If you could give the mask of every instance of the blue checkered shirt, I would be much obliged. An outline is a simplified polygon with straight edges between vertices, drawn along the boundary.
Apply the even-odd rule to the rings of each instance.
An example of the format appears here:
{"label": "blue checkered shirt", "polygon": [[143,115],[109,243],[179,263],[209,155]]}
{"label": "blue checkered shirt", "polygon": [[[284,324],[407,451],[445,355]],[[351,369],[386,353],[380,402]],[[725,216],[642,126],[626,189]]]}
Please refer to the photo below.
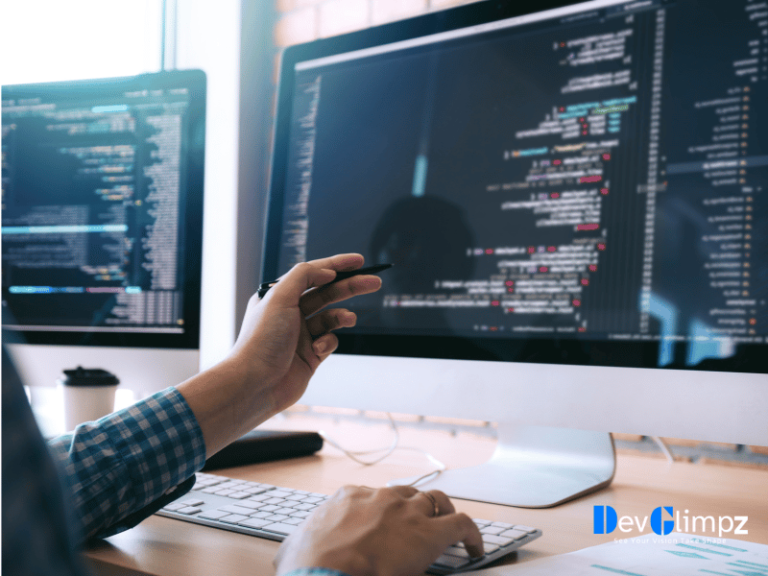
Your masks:
{"label": "blue checkered shirt", "polygon": [[69,500],[79,521],[79,531],[84,538],[109,536],[131,527],[189,490],[194,482],[193,474],[205,464],[205,445],[197,421],[181,395],[175,388],[169,388],[131,406],[94,422],[79,425],[74,432],[59,437],[49,443],[52,455],[63,471],[71,496]]}
{"label": "blue checkered shirt", "polygon": [[[95,422],[82,424],[73,431],[51,441],[47,449],[35,422],[17,373],[3,349],[2,405],[2,574],[7,575],[81,575],[85,572],[76,548],[89,538],[103,538],[130,528],[191,489],[194,483],[194,475],[205,463],[205,444],[197,420],[181,394],[173,387]],[[314,567],[296,571],[289,576],[344,576],[337,572]]]}

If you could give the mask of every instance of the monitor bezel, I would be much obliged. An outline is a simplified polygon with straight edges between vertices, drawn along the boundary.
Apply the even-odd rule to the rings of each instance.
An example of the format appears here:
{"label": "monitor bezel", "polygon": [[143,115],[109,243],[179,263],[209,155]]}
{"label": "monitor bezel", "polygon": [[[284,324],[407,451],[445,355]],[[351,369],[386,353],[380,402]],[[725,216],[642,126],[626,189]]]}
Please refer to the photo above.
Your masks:
{"label": "monitor bezel", "polygon": [[[18,329],[10,325],[3,327],[22,341],[31,344],[120,347],[135,348],[199,349],[200,333],[202,265],[204,174],[205,159],[206,75],[201,69],[141,74],[136,76],[2,86],[2,98],[49,98],[62,96],[111,96],[130,91],[181,88],[189,90],[187,168],[185,177],[188,187],[184,200],[185,219],[184,236],[185,253],[184,286],[184,329],[183,333],[117,332],[83,331],[55,331]],[[7,288],[3,286],[4,299]]]}
{"label": "monitor bezel", "polygon": [[[765,344],[738,343],[734,355],[721,359],[708,359],[692,366],[686,363],[686,347],[676,344],[672,362],[659,367],[661,341],[644,342],[577,338],[531,337],[517,338],[367,334],[342,331],[338,333],[339,345],[337,352],[342,354],[413,358],[452,359],[546,364],[748,373],[768,373],[768,357],[761,353]],[[482,2],[290,47],[283,52],[280,67],[277,108],[265,237],[262,260],[262,281],[280,275],[278,256],[281,235],[293,96],[294,67],[299,62],[497,21],[582,3],[582,2],[549,0],[542,2]]]}

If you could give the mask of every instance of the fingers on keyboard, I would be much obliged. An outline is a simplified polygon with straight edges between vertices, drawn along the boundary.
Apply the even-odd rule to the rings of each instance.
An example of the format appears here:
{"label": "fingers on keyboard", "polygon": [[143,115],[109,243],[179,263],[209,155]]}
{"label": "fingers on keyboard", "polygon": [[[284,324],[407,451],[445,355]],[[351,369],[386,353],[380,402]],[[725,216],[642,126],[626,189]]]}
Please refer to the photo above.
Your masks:
{"label": "fingers on keyboard", "polygon": [[[328,497],[322,494],[202,473],[198,473],[197,480],[192,492],[181,499],[166,506],[160,513],[181,520],[201,523],[223,529],[247,533],[254,536],[276,540],[282,540],[295,531]],[[460,542],[447,547],[428,570],[437,574],[448,574],[465,569],[470,566],[479,567],[503,557],[529,541],[540,536],[541,532],[529,526],[474,518],[473,522],[480,532],[485,554],[480,557],[473,557],[471,553],[477,547]],[[434,520],[439,522],[456,523],[452,526],[446,525],[446,532],[454,534],[475,532],[468,518],[462,514],[448,514]]]}

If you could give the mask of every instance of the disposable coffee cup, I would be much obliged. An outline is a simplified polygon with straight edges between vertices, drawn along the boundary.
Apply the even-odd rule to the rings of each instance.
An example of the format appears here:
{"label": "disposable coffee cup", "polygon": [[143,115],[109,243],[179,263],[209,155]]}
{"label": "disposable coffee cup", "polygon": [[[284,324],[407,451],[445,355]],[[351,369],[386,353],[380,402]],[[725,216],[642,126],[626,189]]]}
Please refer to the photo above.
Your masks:
{"label": "disposable coffee cup", "polygon": [[66,430],[72,430],[78,425],[84,422],[94,421],[114,411],[116,389],[119,384],[119,380],[114,374],[102,369],[87,369],[80,367],[72,370],[63,370],[63,377],[56,381],[58,386],[62,391],[64,407],[64,418]]}

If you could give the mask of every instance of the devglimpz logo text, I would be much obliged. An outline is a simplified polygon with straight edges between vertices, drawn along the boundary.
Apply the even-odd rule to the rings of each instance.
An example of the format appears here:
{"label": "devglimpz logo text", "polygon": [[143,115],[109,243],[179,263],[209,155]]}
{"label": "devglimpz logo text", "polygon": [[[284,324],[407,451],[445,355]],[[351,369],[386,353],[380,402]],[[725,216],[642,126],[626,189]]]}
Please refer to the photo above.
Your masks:
{"label": "devglimpz logo text", "polygon": [[649,516],[639,517],[623,516],[619,517],[612,506],[594,506],[593,534],[611,534],[617,527],[622,532],[627,533],[636,529],[642,534],[649,523],[652,530],[655,534],[662,536],[670,534],[677,524],[679,530],[687,533],[706,532],[718,532],[718,537],[722,538],[724,534],[747,535],[749,531],[744,528],[749,516],[718,516],[716,521],[714,516],[689,516],[689,510],[685,510],[682,516],[678,510],[676,515],[672,506],[656,507]]}

